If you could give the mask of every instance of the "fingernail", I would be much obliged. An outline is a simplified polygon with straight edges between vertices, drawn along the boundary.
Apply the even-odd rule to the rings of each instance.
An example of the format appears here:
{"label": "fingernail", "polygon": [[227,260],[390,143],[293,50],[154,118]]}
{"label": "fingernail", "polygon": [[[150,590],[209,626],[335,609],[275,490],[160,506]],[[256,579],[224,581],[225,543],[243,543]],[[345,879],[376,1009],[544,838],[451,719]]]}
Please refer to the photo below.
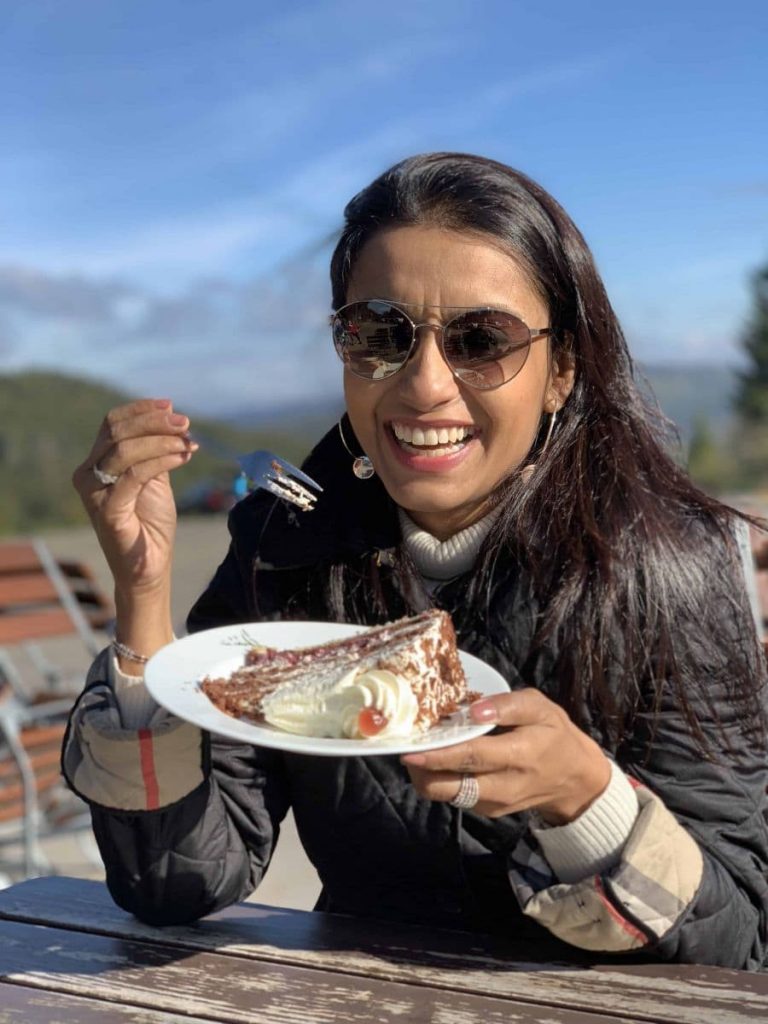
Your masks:
{"label": "fingernail", "polygon": [[189,422],[185,415],[174,413],[168,416],[169,423],[174,426],[180,426],[185,425]]}
{"label": "fingernail", "polygon": [[496,721],[498,718],[498,712],[496,706],[490,700],[481,700],[474,703],[470,706],[470,714],[473,720],[478,723],[484,723]]}
{"label": "fingernail", "polygon": [[426,757],[422,754],[408,754],[401,757],[401,763],[405,765],[420,766],[426,763]]}
{"label": "fingernail", "polygon": [[163,409],[169,408],[171,405],[171,399],[157,399],[154,404],[156,408]]}

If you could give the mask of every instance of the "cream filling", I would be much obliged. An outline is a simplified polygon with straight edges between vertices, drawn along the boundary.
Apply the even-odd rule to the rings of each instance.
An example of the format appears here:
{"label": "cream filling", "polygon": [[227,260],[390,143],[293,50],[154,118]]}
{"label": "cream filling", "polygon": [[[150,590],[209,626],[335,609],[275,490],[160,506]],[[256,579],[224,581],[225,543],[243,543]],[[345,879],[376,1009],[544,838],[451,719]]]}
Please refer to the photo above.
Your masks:
{"label": "cream filling", "polygon": [[387,720],[387,725],[370,739],[409,737],[414,731],[419,704],[409,684],[403,678],[385,670],[372,669],[367,671],[353,669],[329,686],[328,681],[292,683],[278,689],[263,699],[262,710],[265,720],[274,727],[299,735],[336,738],[365,738],[359,730],[359,715],[364,708],[372,708],[380,712]]}

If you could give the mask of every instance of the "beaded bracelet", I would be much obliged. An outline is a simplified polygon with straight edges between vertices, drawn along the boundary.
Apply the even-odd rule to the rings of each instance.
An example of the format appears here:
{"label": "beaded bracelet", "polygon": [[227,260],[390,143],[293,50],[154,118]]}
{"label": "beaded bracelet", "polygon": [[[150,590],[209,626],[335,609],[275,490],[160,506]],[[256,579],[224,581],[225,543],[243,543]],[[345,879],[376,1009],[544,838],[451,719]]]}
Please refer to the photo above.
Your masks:
{"label": "beaded bracelet", "polygon": [[117,654],[127,660],[140,664],[145,664],[149,661],[148,657],[137,653],[131,648],[114,638],[111,645]]}

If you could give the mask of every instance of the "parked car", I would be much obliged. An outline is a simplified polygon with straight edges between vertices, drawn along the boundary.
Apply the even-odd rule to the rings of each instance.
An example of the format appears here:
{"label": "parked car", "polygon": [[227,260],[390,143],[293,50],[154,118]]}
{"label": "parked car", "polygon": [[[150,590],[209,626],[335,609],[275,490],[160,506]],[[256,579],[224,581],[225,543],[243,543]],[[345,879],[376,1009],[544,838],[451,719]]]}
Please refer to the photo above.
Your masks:
{"label": "parked car", "polygon": [[177,507],[179,514],[216,514],[228,512],[237,500],[233,487],[228,487],[212,480],[202,480],[191,485],[180,494],[177,499]]}

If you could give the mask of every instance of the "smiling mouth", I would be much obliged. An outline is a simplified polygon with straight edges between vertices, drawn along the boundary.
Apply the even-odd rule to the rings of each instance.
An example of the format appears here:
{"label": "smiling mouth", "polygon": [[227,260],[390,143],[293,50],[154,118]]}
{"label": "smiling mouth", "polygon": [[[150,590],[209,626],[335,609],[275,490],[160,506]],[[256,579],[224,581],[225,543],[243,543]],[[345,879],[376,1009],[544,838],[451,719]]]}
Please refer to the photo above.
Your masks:
{"label": "smiling mouth", "polygon": [[477,434],[476,428],[469,426],[433,427],[423,428],[409,426],[392,422],[389,426],[398,446],[406,453],[435,458],[459,453]]}

